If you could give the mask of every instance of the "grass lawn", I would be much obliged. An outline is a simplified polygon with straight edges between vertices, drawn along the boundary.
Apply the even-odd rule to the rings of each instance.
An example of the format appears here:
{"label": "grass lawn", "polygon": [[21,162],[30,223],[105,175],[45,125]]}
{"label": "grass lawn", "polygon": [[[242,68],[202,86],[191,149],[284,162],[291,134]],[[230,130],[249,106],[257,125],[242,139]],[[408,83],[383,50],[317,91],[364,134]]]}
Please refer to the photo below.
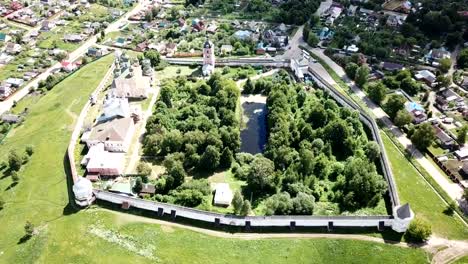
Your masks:
{"label": "grass lawn", "polygon": [[[3,177],[4,170],[0,172],[0,193],[6,201],[6,206],[0,213],[0,234],[0,247],[4,253],[0,262],[9,263],[32,263],[28,258],[35,259],[42,254],[47,254],[47,248],[31,243],[17,244],[24,233],[23,227],[26,220],[30,220],[37,226],[46,229],[54,229],[62,220],[68,201],[68,197],[64,167],[64,157],[75,119],[88,99],[88,95],[96,88],[113,60],[111,55],[87,66],[64,80],[31,107],[28,117],[22,125],[10,133],[0,148],[0,160],[5,160],[10,150],[15,149],[22,154],[27,145],[33,145],[35,152],[28,163],[24,165],[19,174],[21,178],[19,184],[11,188],[12,180],[8,177]],[[64,244],[71,242],[62,237]],[[48,241],[43,241],[46,245]]]}
{"label": "grass lawn", "polygon": [[409,202],[411,207],[417,216],[424,218],[431,223],[433,231],[436,235],[452,239],[468,239],[468,229],[457,217],[447,215],[443,212],[447,207],[443,202],[411,165],[393,144],[386,134],[381,133],[384,142],[387,154],[390,161],[397,187],[401,203]]}
{"label": "grass lawn", "polygon": [[459,259],[452,263],[455,264],[468,264],[468,256],[465,256]]}
{"label": "grass lawn", "polygon": [[179,76],[192,76],[192,75],[196,77],[201,76],[201,74],[200,67],[192,68],[188,66],[169,66],[164,68],[164,69],[160,71],[156,71],[155,74],[157,79],[161,80],[173,78]]}
{"label": "grass lawn", "polygon": [[[61,225],[55,230],[46,230],[43,236],[39,235],[27,243],[45,247],[45,243],[53,244],[49,249],[47,260],[51,263],[59,262],[90,263],[98,262],[105,263],[117,262],[122,263],[129,261],[133,263],[248,263],[307,263],[313,261],[313,263],[428,263],[428,258],[421,249],[401,248],[393,246],[362,241],[323,239],[282,239],[246,240],[218,238],[175,227],[134,221],[136,217],[119,214],[108,213],[98,209],[79,213],[63,220]],[[60,239],[67,237],[66,243]],[[46,259],[42,255],[39,260]],[[373,252],[379,254],[369,254]]]}

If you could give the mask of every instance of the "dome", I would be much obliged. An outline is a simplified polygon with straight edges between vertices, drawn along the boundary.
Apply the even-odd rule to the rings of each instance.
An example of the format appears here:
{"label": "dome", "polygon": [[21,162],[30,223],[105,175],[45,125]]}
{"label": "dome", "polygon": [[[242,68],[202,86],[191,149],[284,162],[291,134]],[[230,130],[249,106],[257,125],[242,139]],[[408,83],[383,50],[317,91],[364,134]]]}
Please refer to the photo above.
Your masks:
{"label": "dome", "polygon": [[92,195],[93,187],[91,181],[85,178],[81,177],[79,177],[79,178],[75,184],[73,186],[73,191],[76,199],[79,200],[89,199]]}

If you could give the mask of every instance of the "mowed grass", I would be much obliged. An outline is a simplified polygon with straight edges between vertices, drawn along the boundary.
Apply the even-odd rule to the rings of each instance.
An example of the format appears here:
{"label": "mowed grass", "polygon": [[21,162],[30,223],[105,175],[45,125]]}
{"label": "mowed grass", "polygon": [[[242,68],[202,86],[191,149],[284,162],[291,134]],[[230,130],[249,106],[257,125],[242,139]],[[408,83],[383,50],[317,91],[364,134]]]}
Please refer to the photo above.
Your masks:
{"label": "mowed grass", "polygon": [[[0,160],[5,160],[10,150],[15,149],[22,153],[26,145],[33,145],[35,152],[29,162],[20,171],[20,184],[8,189],[11,184],[11,179],[0,174],[0,193],[6,201],[5,208],[0,211],[0,263],[199,263],[395,263],[420,263],[429,262],[426,254],[422,249],[402,248],[389,245],[352,240],[314,239],[286,239],[242,240],[217,238],[181,229],[136,221],[134,217],[124,214],[117,214],[97,209],[92,209],[75,212],[69,205],[64,164],[64,157],[75,119],[91,93],[99,83],[113,60],[112,56],[108,56],[86,66],[59,84],[31,107],[28,117],[24,124],[13,131],[0,148]],[[35,225],[37,234],[27,241],[22,240],[24,233],[24,224],[28,219]]]}
{"label": "mowed grass", "polygon": [[215,237],[171,226],[148,223],[146,219],[141,221],[130,215],[109,213],[98,209],[93,209],[85,212],[81,212],[66,220],[67,224],[61,225],[56,232],[59,237],[67,237],[67,241],[55,241],[49,238],[49,242],[60,246],[49,248],[50,254],[48,260],[51,264],[56,262],[65,263],[114,263],[201,263],[205,264],[212,263],[428,263],[428,257],[422,249],[404,248],[364,241],[328,239],[255,239],[251,240],[231,239]]}
{"label": "mowed grass", "polygon": [[64,164],[64,157],[71,134],[75,120],[88,98],[90,93],[95,89],[113,61],[113,56],[108,56],[85,67],[60,83],[30,108],[30,112],[22,125],[10,133],[0,148],[0,161],[7,160],[8,153],[13,150],[23,153],[26,146],[31,144],[34,148],[34,153],[30,160],[20,171],[20,182],[16,186],[9,188],[12,183],[11,177],[4,177],[4,171],[0,172],[0,193],[6,202],[5,208],[0,212],[0,251],[5,252],[0,257],[0,262],[9,263],[29,263],[16,257],[23,255],[32,257],[41,254],[42,248],[36,248],[37,252],[29,252],[25,246],[17,244],[24,233],[24,224],[28,219],[36,225],[45,228],[52,228],[56,222],[63,218],[64,209],[68,203],[68,197]]}
{"label": "mowed grass", "polygon": [[440,198],[430,187],[393,144],[386,134],[381,133],[388,157],[390,161],[397,187],[401,204],[408,202],[417,216],[425,219],[431,223],[433,232],[437,236],[453,239],[465,240],[468,239],[468,228],[463,224],[459,218],[445,214],[444,211],[447,207]]}

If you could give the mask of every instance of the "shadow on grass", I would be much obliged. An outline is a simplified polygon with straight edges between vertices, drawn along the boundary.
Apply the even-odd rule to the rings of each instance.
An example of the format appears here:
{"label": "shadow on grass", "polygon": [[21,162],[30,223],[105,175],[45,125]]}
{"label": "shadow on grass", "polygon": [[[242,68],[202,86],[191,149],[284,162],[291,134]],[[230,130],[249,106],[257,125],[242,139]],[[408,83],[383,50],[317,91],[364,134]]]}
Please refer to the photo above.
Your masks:
{"label": "shadow on grass", "polygon": [[13,182],[4,190],[7,191],[15,187],[18,183],[19,182]]}
{"label": "shadow on grass", "polygon": [[26,242],[32,238],[32,235],[25,234],[23,237],[21,237],[17,243],[18,245],[22,244]]}

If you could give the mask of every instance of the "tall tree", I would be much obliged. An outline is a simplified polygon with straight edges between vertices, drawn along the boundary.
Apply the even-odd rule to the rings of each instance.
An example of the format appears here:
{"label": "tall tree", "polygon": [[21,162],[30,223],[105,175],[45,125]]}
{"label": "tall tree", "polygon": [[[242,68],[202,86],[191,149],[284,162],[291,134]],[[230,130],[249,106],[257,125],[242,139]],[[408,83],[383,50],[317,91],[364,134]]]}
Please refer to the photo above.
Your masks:
{"label": "tall tree", "polygon": [[411,123],[412,119],[412,116],[405,110],[403,109],[398,111],[395,118],[394,117],[394,122],[397,127],[401,128]]}
{"label": "tall tree", "polygon": [[387,87],[381,82],[379,82],[373,85],[369,85],[368,88],[369,98],[377,104],[380,105],[385,98],[387,93]]}
{"label": "tall tree", "polygon": [[355,82],[359,87],[363,87],[367,82],[368,76],[370,71],[368,66],[366,65],[362,65],[357,69],[355,77]]}
{"label": "tall tree", "polygon": [[460,129],[457,134],[457,141],[460,145],[464,145],[466,141],[466,136],[468,132],[468,126],[466,125],[465,125],[461,128]]}
{"label": "tall tree", "polygon": [[235,190],[237,191],[234,194],[233,200],[232,201],[232,205],[234,210],[234,214],[240,214],[240,212],[242,208],[243,202],[243,197],[239,190]]}
{"label": "tall tree", "polygon": [[434,129],[430,123],[425,123],[418,125],[418,126],[411,137],[411,140],[416,147],[420,150],[424,150],[430,146],[435,139],[435,133]]}
{"label": "tall tree", "polygon": [[240,213],[242,216],[246,216],[250,214],[251,210],[251,205],[249,201],[247,200],[245,200],[242,205],[242,207],[240,211]]}
{"label": "tall tree", "polygon": [[405,97],[401,95],[393,94],[394,95],[390,95],[389,98],[384,106],[384,108],[388,115],[393,119],[394,119],[398,111],[404,109],[404,105],[406,101]]}

